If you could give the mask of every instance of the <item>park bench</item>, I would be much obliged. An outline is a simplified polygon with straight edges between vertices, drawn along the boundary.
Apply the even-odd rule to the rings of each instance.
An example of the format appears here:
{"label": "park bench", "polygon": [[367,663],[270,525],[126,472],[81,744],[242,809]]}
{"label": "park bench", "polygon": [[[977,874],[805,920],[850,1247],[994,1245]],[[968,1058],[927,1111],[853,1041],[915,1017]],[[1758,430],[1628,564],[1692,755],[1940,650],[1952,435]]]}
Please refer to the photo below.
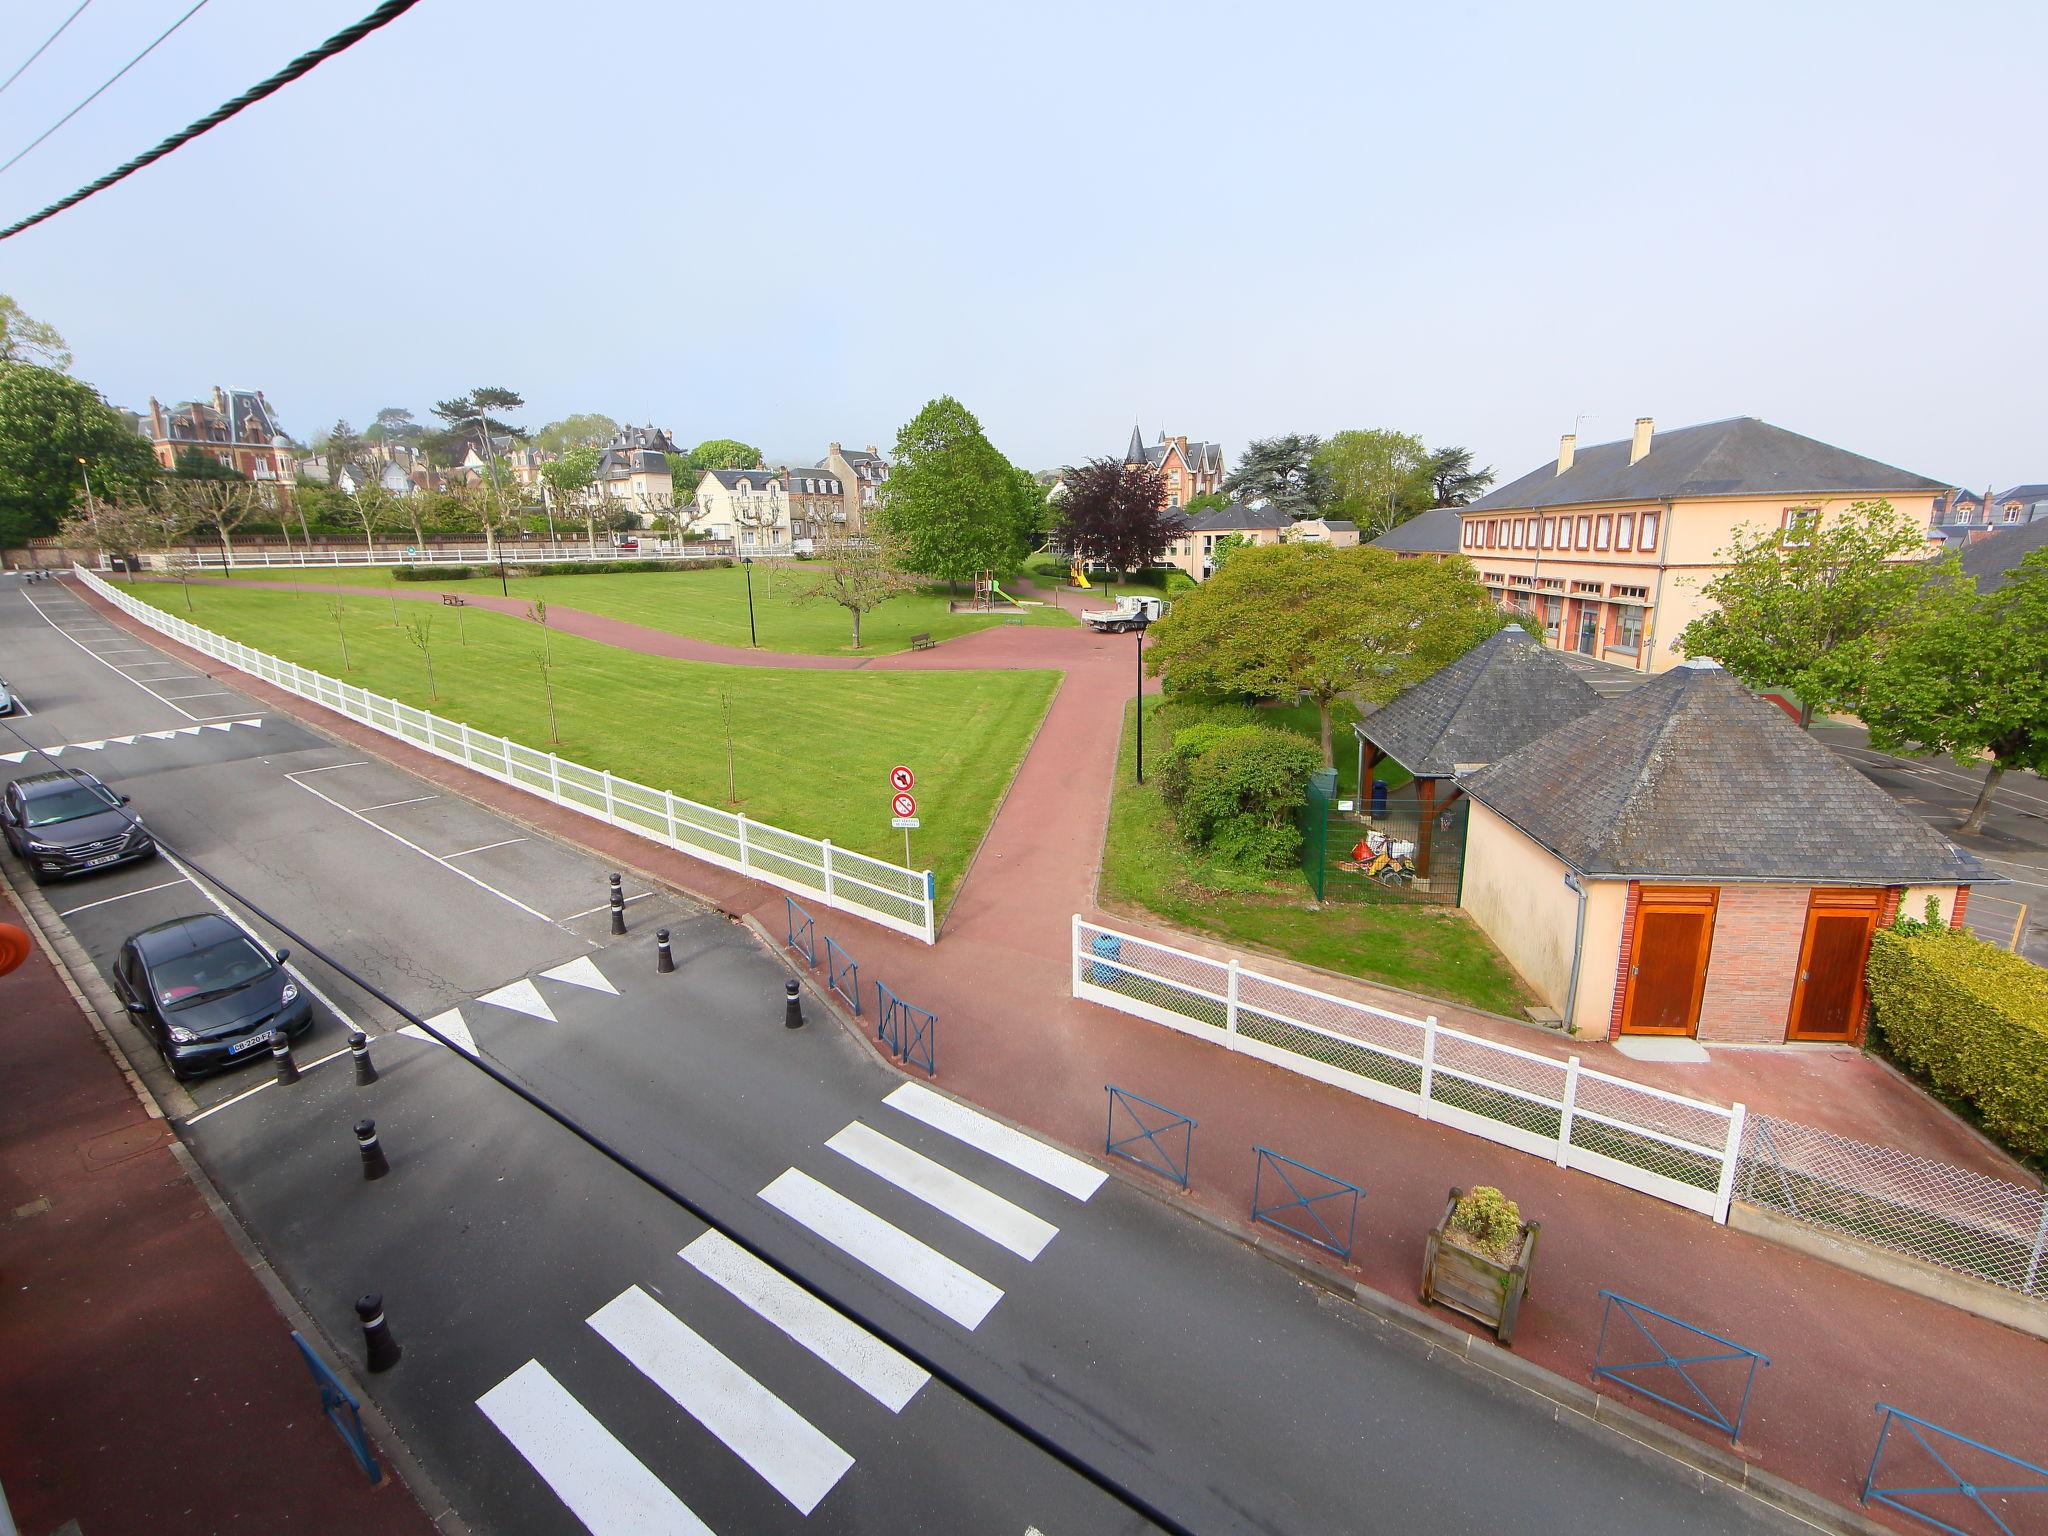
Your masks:
{"label": "park bench", "polygon": [[928,631],[910,636],[910,647],[915,651],[933,648],[936,644]]}
{"label": "park bench", "polygon": [[460,595],[452,593],[443,593],[440,600],[442,604],[448,606],[466,606],[466,599]]}

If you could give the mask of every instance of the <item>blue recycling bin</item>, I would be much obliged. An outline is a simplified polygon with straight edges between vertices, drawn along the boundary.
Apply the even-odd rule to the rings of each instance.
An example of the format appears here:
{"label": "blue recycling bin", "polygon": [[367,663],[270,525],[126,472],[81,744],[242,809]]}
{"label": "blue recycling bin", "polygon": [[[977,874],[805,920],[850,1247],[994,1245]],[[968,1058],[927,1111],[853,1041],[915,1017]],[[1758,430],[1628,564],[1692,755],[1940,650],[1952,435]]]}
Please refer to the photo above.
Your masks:
{"label": "blue recycling bin", "polygon": [[1120,980],[1121,972],[1102,962],[1120,959],[1120,938],[1110,934],[1099,934],[1093,939],[1091,947],[1096,959],[1089,967],[1089,980],[1092,984],[1105,987],[1112,987]]}
{"label": "blue recycling bin", "polygon": [[1388,783],[1375,779],[1371,782],[1370,801],[1370,813],[1375,820],[1383,818],[1386,814],[1388,795]]}

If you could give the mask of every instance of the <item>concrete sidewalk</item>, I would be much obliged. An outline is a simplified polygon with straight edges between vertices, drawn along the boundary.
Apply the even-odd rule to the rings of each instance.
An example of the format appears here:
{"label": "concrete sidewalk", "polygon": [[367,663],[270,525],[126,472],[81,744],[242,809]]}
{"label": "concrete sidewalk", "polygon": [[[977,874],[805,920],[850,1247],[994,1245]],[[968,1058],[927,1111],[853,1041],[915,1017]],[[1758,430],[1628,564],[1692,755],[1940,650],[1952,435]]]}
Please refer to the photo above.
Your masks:
{"label": "concrete sidewalk", "polygon": [[[437,1529],[379,1449],[385,1483],[370,1488],[320,1407],[319,1397],[278,1310],[193,1181],[169,1126],[146,1108],[39,946],[19,969],[0,980],[0,1102],[8,1106],[0,1154],[0,1483],[22,1536],[77,1530],[86,1533],[334,1532],[426,1536]],[[0,920],[32,927],[20,907],[0,896]],[[336,1351],[313,1339],[332,1366]]]}
{"label": "concrete sidewalk", "polygon": [[[1121,723],[1132,684],[1130,648],[1065,631],[1002,629],[959,638],[918,662],[959,667],[1046,664],[1037,635],[1058,639],[1065,680],[933,948],[819,907],[816,919],[875,979],[940,1016],[939,1080],[949,1089],[1071,1146],[1102,1147],[1106,1084],[1115,1083],[1198,1119],[1189,1200],[1216,1218],[1242,1222],[1249,1210],[1256,1147],[1260,1144],[1365,1186],[1353,1265],[1302,1248],[1336,1280],[1410,1298],[1419,1280],[1422,1243],[1451,1185],[1496,1184],[1544,1226],[1541,1250],[1515,1353],[1583,1383],[1599,1332],[1603,1286],[1728,1336],[1773,1358],[1759,1379],[1740,1451],[1754,1464],[1846,1506],[1854,1504],[1878,1429],[1873,1404],[1885,1401],[2034,1461],[2048,1455],[2039,1403],[2048,1383],[2048,1344],[1605,1183],[1070,997],[1069,946],[1072,914],[1090,915]],[[493,782],[237,674],[246,691],[412,771],[782,931],[783,894]],[[1711,1439],[1711,1432],[1638,1397],[1631,1404]],[[1373,1002],[1381,989],[1322,980],[1327,989]],[[1115,925],[1179,941],[1146,925],[1113,918]],[[1619,1076],[1653,1077],[1633,1062]]]}

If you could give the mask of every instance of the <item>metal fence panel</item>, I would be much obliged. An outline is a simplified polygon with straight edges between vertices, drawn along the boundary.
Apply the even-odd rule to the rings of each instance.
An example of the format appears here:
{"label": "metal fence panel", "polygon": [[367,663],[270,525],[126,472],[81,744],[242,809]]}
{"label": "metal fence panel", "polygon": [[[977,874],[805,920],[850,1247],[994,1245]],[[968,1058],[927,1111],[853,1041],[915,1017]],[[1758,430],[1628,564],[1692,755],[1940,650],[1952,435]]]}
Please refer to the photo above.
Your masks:
{"label": "metal fence panel", "polygon": [[[1363,1192],[1361,1187],[1258,1145],[1255,1149],[1255,1183],[1251,1211],[1252,1221],[1267,1223],[1348,1260],[1354,1241],[1357,1203]],[[1270,1197],[1266,1193],[1269,1183],[1274,1188]]]}
{"label": "metal fence panel", "polygon": [[[1976,1536],[1995,1532],[2010,1536],[2019,1528],[2039,1529],[2029,1512],[2037,1514],[2048,1500],[2048,1469],[1886,1404],[1876,1404],[1882,1419],[1880,1434],[1861,1493],[1862,1503],[1875,1501],[1952,1536]],[[1890,1445],[1917,1446],[1920,1455],[1907,1451],[1893,1453],[1891,1478],[1916,1476],[1912,1482],[1880,1482],[1880,1471]],[[2016,1498],[2040,1499],[2024,1512],[2014,1507]],[[1898,1440],[1892,1439],[1895,1427],[1905,1430]]]}
{"label": "metal fence panel", "polygon": [[[1728,1434],[1731,1443],[1738,1440],[1759,1367],[1769,1367],[1769,1358],[1760,1352],[1603,1288],[1604,1307],[1592,1375],[1627,1387]],[[1610,1328],[1618,1312],[1627,1329],[1615,1328],[1618,1355],[1610,1357],[1607,1351]],[[1688,1353],[1675,1355],[1665,1341],[1668,1334]],[[1649,1384],[1653,1380],[1669,1386],[1674,1397]],[[1650,1352],[1640,1358],[1631,1357],[1646,1348]],[[1708,1366],[1730,1367],[1709,1373]],[[1735,1398],[1732,1408],[1720,1398]],[[1691,1352],[1705,1344],[1705,1352]]]}
{"label": "metal fence panel", "polygon": [[1184,1189],[1190,1187],[1192,1133],[1198,1124],[1191,1117],[1112,1085],[1106,1085],[1109,1106],[1104,1154],[1122,1157],[1176,1181]]}

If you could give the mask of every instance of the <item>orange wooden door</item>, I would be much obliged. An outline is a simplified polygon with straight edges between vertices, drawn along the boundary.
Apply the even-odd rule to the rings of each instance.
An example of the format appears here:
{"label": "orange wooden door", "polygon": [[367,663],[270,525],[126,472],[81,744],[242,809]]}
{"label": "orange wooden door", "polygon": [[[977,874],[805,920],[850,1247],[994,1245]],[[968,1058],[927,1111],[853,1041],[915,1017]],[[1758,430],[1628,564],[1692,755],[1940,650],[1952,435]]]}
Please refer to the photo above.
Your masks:
{"label": "orange wooden door", "polygon": [[1640,894],[1628,964],[1621,1030],[1624,1034],[1691,1035],[1696,1032],[1718,901],[1715,888],[1645,888]]}
{"label": "orange wooden door", "polygon": [[1813,890],[1810,897],[1787,1035],[1792,1040],[1845,1041],[1856,1039],[1861,1030],[1865,992],[1865,975],[1871,942],[1883,894],[1876,890]]}

